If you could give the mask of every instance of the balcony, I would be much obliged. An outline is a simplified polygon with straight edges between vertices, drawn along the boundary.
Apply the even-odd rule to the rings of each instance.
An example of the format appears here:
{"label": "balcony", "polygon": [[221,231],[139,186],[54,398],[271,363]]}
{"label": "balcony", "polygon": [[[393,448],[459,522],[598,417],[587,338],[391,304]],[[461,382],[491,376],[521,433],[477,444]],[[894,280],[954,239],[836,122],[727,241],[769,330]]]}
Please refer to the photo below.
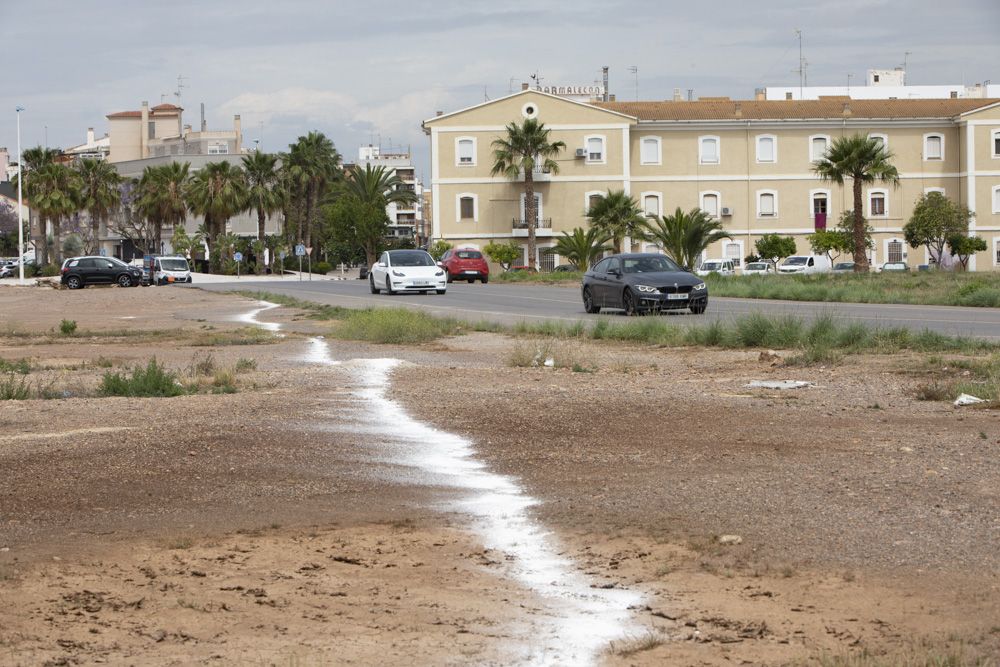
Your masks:
{"label": "balcony", "polygon": [[[532,176],[534,181],[549,181],[551,177],[551,171],[544,169],[541,165],[537,164],[532,168]],[[523,182],[524,178],[524,172],[523,170],[519,173],[518,180]]]}
{"label": "balcony", "polygon": [[[536,236],[549,237],[553,236],[552,227],[552,218],[543,218],[537,220],[535,227]],[[527,237],[528,233],[528,220],[513,218],[512,222],[513,237]]]}

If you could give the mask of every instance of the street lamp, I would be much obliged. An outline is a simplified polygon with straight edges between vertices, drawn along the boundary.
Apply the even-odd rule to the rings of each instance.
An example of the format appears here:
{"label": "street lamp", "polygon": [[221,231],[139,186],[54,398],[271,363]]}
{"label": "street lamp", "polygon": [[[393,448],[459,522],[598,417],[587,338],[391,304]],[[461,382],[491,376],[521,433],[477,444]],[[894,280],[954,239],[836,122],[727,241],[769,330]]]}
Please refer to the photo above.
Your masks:
{"label": "street lamp", "polygon": [[24,254],[23,205],[22,189],[23,185],[21,144],[20,123],[20,114],[24,109],[22,106],[16,106],[17,122],[17,145],[18,167],[18,222],[19,268],[19,284],[24,285]]}

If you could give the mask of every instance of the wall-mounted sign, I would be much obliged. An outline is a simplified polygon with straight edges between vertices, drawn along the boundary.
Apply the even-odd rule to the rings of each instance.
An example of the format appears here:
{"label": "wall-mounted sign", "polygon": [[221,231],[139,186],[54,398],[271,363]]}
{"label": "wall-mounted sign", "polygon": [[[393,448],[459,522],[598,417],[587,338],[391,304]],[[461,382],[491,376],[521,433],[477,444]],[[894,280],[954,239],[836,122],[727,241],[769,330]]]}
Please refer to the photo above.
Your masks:
{"label": "wall-mounted sign", "polygon": [[543,86],[540,88],[541,92],[557,95],[588,96],[604,96],[604,89],[603,85],[587,85],[585,86]]}

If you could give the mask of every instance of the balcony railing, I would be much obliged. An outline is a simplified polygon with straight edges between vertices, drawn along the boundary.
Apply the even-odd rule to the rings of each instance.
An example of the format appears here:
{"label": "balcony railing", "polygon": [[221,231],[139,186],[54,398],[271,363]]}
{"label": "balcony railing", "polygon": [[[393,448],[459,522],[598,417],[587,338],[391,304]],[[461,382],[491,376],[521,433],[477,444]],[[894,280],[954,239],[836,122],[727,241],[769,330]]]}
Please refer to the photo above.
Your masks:
{"label": "balcony railing", "polygon": [[[535,227],[537,229],[550,229],[552,225],[552,221],[551,217],[546,219],[537,219]],[[529,221],[524,219],[517,219],[516,218],[512,219],[512,229],[527,229]]]}

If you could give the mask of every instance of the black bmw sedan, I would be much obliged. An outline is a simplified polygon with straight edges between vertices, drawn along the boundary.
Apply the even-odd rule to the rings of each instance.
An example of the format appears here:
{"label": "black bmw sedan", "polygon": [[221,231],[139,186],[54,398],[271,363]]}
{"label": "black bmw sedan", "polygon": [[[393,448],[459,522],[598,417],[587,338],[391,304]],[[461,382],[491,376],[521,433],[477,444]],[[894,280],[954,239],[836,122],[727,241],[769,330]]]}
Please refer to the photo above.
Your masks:
{"label": "black bmw sedan", "polygon": [[627,316],[640,313],[689,308],[693,314],[704,314],[708,301],[708,290],[702,279],[682,269],[668,257],[655,253],[628,253],[613,255],[602,260],[583,275],[582,296],[586,313],[598,313],[603,308],[622,309]]}

